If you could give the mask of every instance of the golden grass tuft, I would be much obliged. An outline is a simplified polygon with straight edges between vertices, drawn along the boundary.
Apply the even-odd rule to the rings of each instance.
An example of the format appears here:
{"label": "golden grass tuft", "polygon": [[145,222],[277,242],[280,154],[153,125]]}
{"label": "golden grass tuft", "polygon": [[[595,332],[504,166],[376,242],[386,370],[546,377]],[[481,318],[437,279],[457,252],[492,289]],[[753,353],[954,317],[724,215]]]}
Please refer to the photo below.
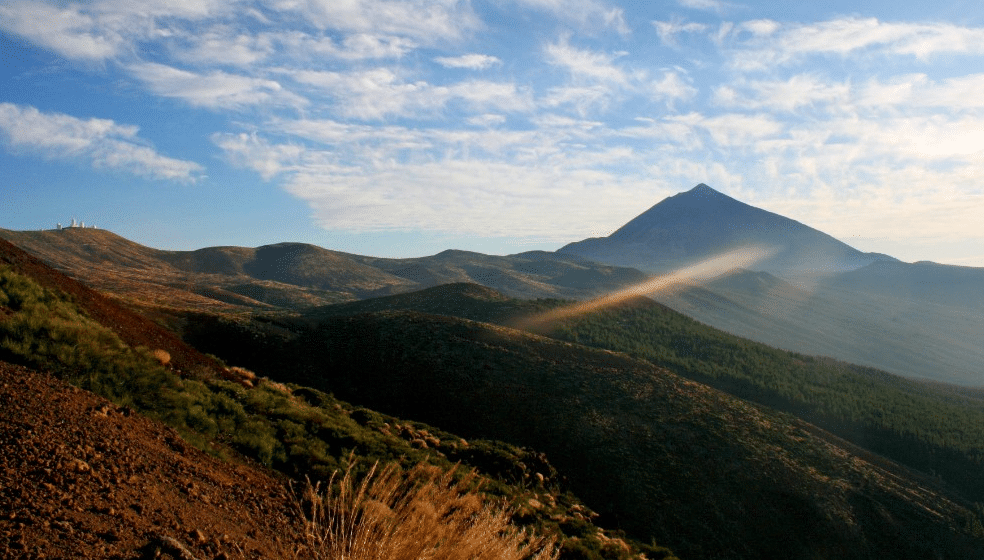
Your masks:
{"label": "golden grass tuft", "polygon": [[533,536],[511,524],[507,507],[487,502],[476,492],[474,472],[456,480],[453,472],[422,464],[405,473],[395,465],[378,469],[376,464],[357,485],[349,468],[340,479],[334,475],[323,492],[319,485],[308,484],[299,507],[306,521],[307,540],[311,556],[316,559],[377,560],[556,560],[559,553],[552,540]]}
{"label": "golden grass tuft", "polygon": [[159,364],[163,366],[167,366],[171,361],[171,356],[166,350],[160,349],[156,349],[151,352],[153,357]]}
{"label": "golden grass tuft", "polygon": [[247,388],[251,388],[257,383],[257,375],[250,370],[237,366],[233,366],[226,369],[226,373],[233,380]]}

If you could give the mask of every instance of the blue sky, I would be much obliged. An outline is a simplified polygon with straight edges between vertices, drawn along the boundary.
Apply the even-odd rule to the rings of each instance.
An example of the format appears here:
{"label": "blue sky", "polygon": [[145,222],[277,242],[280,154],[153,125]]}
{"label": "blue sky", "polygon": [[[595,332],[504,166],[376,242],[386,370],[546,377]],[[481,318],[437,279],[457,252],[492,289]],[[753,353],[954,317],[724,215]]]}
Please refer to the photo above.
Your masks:
{"label": "blue sky", "polygon": [[552,248],[590,236],[606,235],[662,199],[702,182],[745,202],[791,217],[866,251],[879,251],[904,259],[984,266],[984,10],[977,1],[729,2],[714,0],[619,1],[585,0],[91,0],[86,2],[1,0],[0,19],[0,228],[48,229],[75,217],[151,246],[172,249],[301,241],[348,252],[395,257],[428,255],[451,247],[500,254]]}

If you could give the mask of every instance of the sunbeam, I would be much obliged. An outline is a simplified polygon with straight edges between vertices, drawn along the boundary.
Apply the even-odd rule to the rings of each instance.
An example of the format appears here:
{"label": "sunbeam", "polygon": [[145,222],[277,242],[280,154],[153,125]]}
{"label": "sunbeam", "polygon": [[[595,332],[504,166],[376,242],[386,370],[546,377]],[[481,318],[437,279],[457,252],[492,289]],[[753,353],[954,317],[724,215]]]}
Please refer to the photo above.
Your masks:
{"label": "sunbeam", "polygon": [[574,316],[591,312],[617,304],[633,297],[650,295],[685,286],[704,283],[740,268],[747,268],[778,253],[778,248],[772,248],[753,246],[728,251],[705,260],[669,273],[651,278],[645,281],[591,300],[577,303],[532,316],[514,320],[510,326],[523,330],[538,330],[556,321]]}

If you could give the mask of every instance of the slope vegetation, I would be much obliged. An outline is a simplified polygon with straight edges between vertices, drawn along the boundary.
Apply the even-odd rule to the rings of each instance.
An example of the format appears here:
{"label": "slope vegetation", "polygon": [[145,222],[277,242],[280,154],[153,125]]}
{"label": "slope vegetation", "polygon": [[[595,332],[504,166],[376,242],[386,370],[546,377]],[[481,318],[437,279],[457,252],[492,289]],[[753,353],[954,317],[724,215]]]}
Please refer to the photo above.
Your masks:
{"label": "slope vegetation", "polygon": [[[982,557],[982,542],[973,536],[977,521],[970,506],[932,480],[870,454],[803,421],[733,397],[627,355],[572,344],[500,326],[412,311],[376,311],[354,315],[324,315],[317,327],[299,332],[277,358],[283,368],[269,373],[331,391],[342,397],[393,414],[410,416],[470,437],[496,438],[541,449],[589,505],[636,537],[668,544],[685,558],[907,558],[931,555],[954,558]],[[429,305],[474,293],[474,311],[487,316],[498,298],[481,288],[434,289]],[[425,300],[400,294],[389,301]]]}
{"label": "slope vegetation", "polygon": [[[984,502],[984,487],[978,475],[984,464],[984,392],[963,387],[914,381],[873,369],[773,348],[708,327],[646,298],[634,298],[617,306],[542,326],[541,333],[557,339],[628,354],[745,399],[797,415],[867,449],[944,480],[976,502]],[[414,310],[506,325],[572,303],[555,300],[528,301],[511,299],[479,286],[460,284],[438,287],[414,293],[323,307],[305,313],[312,323],[336,316],[387,310]],[[746,273],[744,281],[775,289],[777,280],[765,273]]]}
{"label": "slope vegetation", "polygon": [[[4,497],[11,513],[0,528],[12,551],[59,556],[64,547],[80,546],[71,539],[50,540],[50,531],[76,532],[99,555],[132,557],[135,547],[170,550],[177,559],[188,546],[212,555],[246,545],[214,540],[208,521],[214,510],[202,508],[193,516],[175,495],[172,486],[209,505],[218,487],[186,468],[189,460],[162,455],[166,447],[184,457],[193,446],[235,462],[254,461],[294,477],[328,478],[339,468],[360,476],[376,461],[406,469],[415,464],[429,464],[425,471],[450,470],[454,461],[476,470],[484,496],[471,495],[471,502],[488,500],[507,505],[517,522],[556,537],[564,558],[647,558],[672,558],[667,549],[628,541],[600,530],[591,520],[596,515],[565,490],[555,469],[537,452],[494,441],[465,440],[450,433],[345,403],[317,390],[275,383],[240,368],[229,368],[174,339],[172,348],[182,353],[184,370],[173,366],[168,350],[130,345],[123,339],[151,340],[160,329],[50,269],[12,245],[0,244],[0,327],[0,368],[5,376],[0,394],[5,405],[2,433],[15,452],[5,454],[2,467]],[[74,389],[87,415],[113,417],[99,425],[115,430],[130,430],[137,439],[158,429],[156,450],[141,451],[146,445],[90,427],[86,420],[66,425],[63,418],[53,422],[50,411],[58,407],[66,386],[45,374],[10,365],[9,361],[49,371],[66,381],[110,399],[111,403]],[[265,501],[261,495],[252,511],[268,508],[285,539],[261,542],[262,557],[292,557],[291,551],[276,547],[307,540],[300,518],[278,516],[288,498],[282,491],[271,492]],[[134,525],[151,533],[105,530],[116,518],[146,514],[149,520]],[[174,428],[176,434],[150,422],[127,424],[135,410]],[[132,460],[136,476],[113,465],[113,460]],[[222,486],[233,497],[253,496],[249,491]],[[148,500],[134,502],[133,492],[150,492]],[[228,524],[228,515],[213,519],[216,529]],[[113,321],[120,335],[94,317]],[[186,467],[180,471],[164,467],[175,461]],[[33,450],[58,449],[50,458]],[[162,468],[149,469],[144,461],[161,462]],[[248,520],[247,509],[231,509]],[[58,430],[45,429],[45,423],[57,424]],[[193,543],[177,541],[182,533]]]}

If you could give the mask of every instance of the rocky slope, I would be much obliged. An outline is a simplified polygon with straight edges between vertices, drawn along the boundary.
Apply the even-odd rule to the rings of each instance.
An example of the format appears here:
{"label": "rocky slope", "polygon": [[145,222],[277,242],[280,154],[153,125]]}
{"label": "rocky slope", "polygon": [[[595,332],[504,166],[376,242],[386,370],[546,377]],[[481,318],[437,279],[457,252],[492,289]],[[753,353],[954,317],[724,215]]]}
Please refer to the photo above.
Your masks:
{"label": "rocky slope", "polygon": [[303,531],[286,481],[248,464],[229,464],[187,445],[174,431],[94,395],[68,385],[44,373],[0,362],[0,493],[0,558],[101,558],[110,559],[153,558],[158,551],[166,558],[289,558],[300,544]]}

